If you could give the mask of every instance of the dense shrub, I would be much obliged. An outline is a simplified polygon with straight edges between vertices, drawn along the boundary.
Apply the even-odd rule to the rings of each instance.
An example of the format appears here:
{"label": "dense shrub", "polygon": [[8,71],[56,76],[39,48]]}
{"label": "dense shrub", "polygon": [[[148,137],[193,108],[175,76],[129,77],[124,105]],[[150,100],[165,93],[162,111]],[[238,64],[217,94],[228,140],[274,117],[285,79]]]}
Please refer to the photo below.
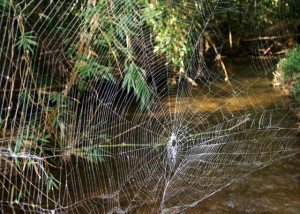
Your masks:
{"label": "dense shrub", "polygon": [[300,108],[300,45],[296,45],[293,49],[288,52],[287,57],[281,60],[280,63],[280,70],[282,85],[288,89],[290,94],[293,98],[292,103],[295,107]]}

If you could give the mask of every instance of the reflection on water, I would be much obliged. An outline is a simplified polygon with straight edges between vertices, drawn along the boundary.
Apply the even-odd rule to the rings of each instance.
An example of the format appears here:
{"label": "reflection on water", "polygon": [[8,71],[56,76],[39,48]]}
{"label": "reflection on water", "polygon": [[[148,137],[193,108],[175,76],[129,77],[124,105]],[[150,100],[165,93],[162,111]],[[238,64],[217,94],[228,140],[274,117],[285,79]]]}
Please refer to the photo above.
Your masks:
{"label": "reflection on water", "polygon": [[[223,112],[241,111],[245,110],[250,111],[260,110],[274,107],[277,100],[277,107],[283,107],[283,102],[282,98],[279,93],[269,93],[274,91],[269,85],[271,84],[271,80],[263,78],[249,78],[245,79],[239,78],[241,79],[236,79],[232,82],[232,86],[226,83],[222,82],[217,82],[210,86],[210,90],[204,95],[203,89],[201,94],[194,93],[197,94],[192,98],[187,97],[182,99],[181,98],[179,102],[176,97],[170,99],[170,102],[165,103],[166,106],[172,106],[171,111],[173,113],[185,113],[188,108],[192,109],[194,113],[201,113],[205,112],[210,113],[219,110]],[[180,107],[181,104],[185,107]],[[232,92],[236,89],[235,93]]]}
{"label": "reflection on water", "polygon": [[[217,81],[210,83],[205,82],[201,83],[201,90],[196,90],[192,92],[192,97],[187,97],[178,100],[176,97],[170,98],[168,102],[165,103],[166,106],[172,106],[171,113],[185,113],[187,107],[188,108],[192,109],[195,113],[214,112],[219,110],[223,112],[244,111],[248,111],[252,113],[260,110],[285,107],[286,99],[276,92],[271,85],[272,83],[272,70],[260,73],[257,69],[267,69],[263,67],[264,63],[255,59],[247,58],[230,58],[225,60],[226,65],[230,75],[231,85],[223,81]],[[255,62],[258,65],[263,64],[259,67],[254,67],[250,65]],[[180,108],[180,104],[184,106],[184,108]]]}

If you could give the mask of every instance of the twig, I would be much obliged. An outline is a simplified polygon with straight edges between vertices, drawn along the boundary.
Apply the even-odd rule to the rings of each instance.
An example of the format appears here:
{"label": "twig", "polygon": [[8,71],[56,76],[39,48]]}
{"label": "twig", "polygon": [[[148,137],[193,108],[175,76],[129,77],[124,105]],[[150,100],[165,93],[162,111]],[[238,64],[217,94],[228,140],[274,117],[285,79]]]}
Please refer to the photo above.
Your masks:
{"label": "twig", "polygon": [[249,120],[251,119],[247,117],[248,118],[246,118],[242,121],[239,123],[235,125],[230,128],[226,129],[218,130],[207,132],[203,132],[195,134],[192,134],[188,137],[194,137],[203,135],[210,134],[218,132],[223,132],[230,131],[238,127],[243,124]]}
{"label": "twig", "polygon": [[16,65],[15,64],[9,57],[10,56],[7,56],[5,52],[0,48],[1,51],[7,59],[11,62],[13,66],[17,69]]}
{"label": "twig", "polygon": [[238,127],[249,120],[251,119],[247,117],[248,118],[246,118],[242,121],[234,126],[228,129],[228,131],[232,130]]}
{"label": "twig", "polygon": [[[216,56],[215,60],[219,62],[220,63],[223,70],[226,78],[225,79],[226,83],[227,81],[231,87],[232,87],[230,80],[229,79],[226,67],[222,59],[221,55],[218,51],[215,44],[213,42],[208,34],[202,27],[198,22],[197,25],[203,32],[203,34],[206,39],[212,46],[216,55]],[[234,92],[234,89],[232,88],[233,90]]]}
{"label": "twig", "polygon": [[133,130],[134,129],[135,129],[144,124],[148,122],[149,121],[144,121],[144,122],[137,125],[119,134],[111,139],[110,140],[116,139],[117,138]]}
{"label": "twig", "polygon": [[299,36],[300,34],[289,34],[291,35],[277,36],[268,36],[255,38],[247,39],[242,39],[242,41],[249,41],[264,40],[270,40],[284,38]]}

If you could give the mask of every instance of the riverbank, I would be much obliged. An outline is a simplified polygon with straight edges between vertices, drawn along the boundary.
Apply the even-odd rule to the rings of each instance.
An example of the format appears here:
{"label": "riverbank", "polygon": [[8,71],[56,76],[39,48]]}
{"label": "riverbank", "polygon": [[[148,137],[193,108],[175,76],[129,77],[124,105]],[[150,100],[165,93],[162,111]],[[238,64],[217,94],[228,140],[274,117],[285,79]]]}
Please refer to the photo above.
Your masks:
{"label": "riverbank", "polygon": [[300,132],[300,75],[300,46],[295,44],[295,47],[288,52],[285,58],[281,59],[277,66],[277,67],[273,74],[274,76],[273,80],[273,84],[274,88],[280,91],[282,95],[289,98],[289,102],[290,108],[294,111],[297,118],[297,125]]}

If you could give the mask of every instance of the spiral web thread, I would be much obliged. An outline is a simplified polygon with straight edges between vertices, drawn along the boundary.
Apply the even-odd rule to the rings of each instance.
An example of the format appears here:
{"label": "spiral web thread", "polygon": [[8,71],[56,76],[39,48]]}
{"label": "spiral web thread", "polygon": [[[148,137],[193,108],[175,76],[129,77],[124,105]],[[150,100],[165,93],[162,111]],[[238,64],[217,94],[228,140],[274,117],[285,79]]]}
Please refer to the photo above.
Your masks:
{"label": "spiral web thread", "polygon": [[[187,32],[186,39],[195,44],[191,60],[185,64],[188,77],[198,82],[200,87],[196,88],[185,78],[178,80],[177,85],[172,87],[168,83],[174,75],[171,64],[166,64],[164,59],[153,53],[149,40],[150,30],[144,26],[142,20],[135,20],[131,30],[135,35],[131,41],[131,48],[138,52],[137,60],[146,72],[148,83],[153,92],[148,109],[139,102],[134,95],[122,88],[122,77],[115,75],[115,82],[109,81],[97,73],[98,77],[88,76],[83,96],[77,101],[79,86],[70,84],[71,78],[70,73],[75,67],[74,59],[81,41],[90,43],[86,53],[100,64],[107,64],[106,58],[96,55],[103,51],[103,46],[92,43],[96,35],[92,34],[93,27],[86,28],[84,24],[88,19],[97,28],[108,34],[110,29],[105,25],[99,26],[97,19],[116,16],[128,9],[141,16],[143,9],[138,4],[127,1],[107,1],[122,6],[123,10],[118,11],[105,6],[95,14],[85,12],[106,1],[53,1],[33,0],[29,1],[7,1],[1,1],[1,51],[0,55],[1,69],[1,119],[2,123],[0,193],[1,209],[5,212],[20,211],[40,213],[173,213],[185,211],[244,176],[298,152],[296,135],[297,129],[285,120],[292,115],[285,105],[286,101],[268,85],[270,75],[276,67],[277,59],[253,60],[248,72],[253,74],[248,84],[240,84],[244,76],[242,71],[230,74],[230,83],[224,81],[225,75],[217,60],[210,67],[201,55],[199,43],[205,31],[213,32],[216,40],[224,40],[209,24],[214,15],[230,9],[230,2],[218,1],[200,1],[198,9],[193,2],[184,4],[177,1],[170,1],[170,6],[191,16],[200,14],[203,19],[203,28],[194,33]],[[30,32],[29,36],[36,39],[37,44],[25,53],[22,48],[17,48],[21,32]],[[58,115],[53,129],[63,140],[48,139],[45,134],[52,124],[43,122],[54,114]],[[292,30],[289,24],[285,29],[273,29],[270,36],[278,36],[278,43]],[[267,104],[256,94],[262,88],[256,88],[260,82],[265,83],[269,95]],[[271,45],[265,39],[252,42],[254,48],[267,48]],[[52,100],[58,93],[67,94],[57,109]],[[125,14],[119,21],[119,26],[128,21],[129,15]],[[189,29],[198,29],[190,20]],[[283,13],[278,22],[289,15]],[[74,13],[77,8],[83,17]],[[200,69],[206,79],[198,75]],[[217,46],[221,54],[222,46]],[[82,81],[78,75],[76,82]],[[249,16],[246,12],[241,18]],[[112,68],[119,66],[113,63]]]}

